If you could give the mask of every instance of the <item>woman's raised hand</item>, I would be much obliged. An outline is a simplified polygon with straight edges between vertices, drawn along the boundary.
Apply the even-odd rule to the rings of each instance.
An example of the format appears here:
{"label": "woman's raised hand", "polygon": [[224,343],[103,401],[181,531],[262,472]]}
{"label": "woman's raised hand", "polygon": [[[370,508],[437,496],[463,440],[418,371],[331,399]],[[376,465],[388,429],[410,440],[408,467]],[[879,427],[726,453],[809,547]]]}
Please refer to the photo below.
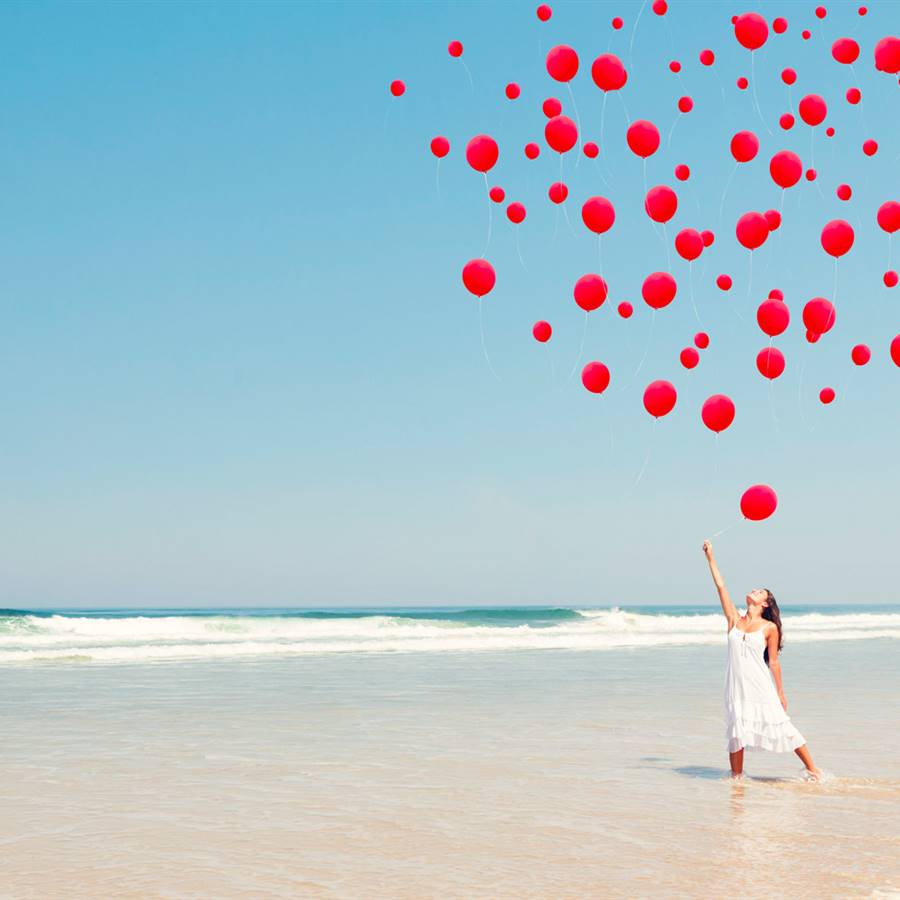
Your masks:
{"label": "woman's raised hand", "polygon": [[708,559],[712,559],[713,551],[712,544],[710,540],[705,540],[702,548],[705,555]]}

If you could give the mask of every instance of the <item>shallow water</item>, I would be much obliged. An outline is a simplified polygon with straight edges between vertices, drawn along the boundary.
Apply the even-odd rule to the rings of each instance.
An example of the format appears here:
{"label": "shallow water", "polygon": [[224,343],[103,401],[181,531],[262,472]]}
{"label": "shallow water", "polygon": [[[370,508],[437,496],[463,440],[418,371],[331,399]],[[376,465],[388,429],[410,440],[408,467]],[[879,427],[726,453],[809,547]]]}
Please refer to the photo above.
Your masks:
{"label": "shallow water", "polygon": [[721,896],[876,897],[900,890],[900,731],[897,714],[900,659],[894,638],[791,643],[781,658],[789,711],[830,780],[818,785],[803,783],[797,756],[746,752],[744,784],[729,781],[722,708],[726,645],[723,626],[720,645],[659,646],[596,650],[334,654],[122,664],[36,663],[0,667],[0,728],[4,737],[4,799],[0,827],[0,895],[12,897],[717,897]]}

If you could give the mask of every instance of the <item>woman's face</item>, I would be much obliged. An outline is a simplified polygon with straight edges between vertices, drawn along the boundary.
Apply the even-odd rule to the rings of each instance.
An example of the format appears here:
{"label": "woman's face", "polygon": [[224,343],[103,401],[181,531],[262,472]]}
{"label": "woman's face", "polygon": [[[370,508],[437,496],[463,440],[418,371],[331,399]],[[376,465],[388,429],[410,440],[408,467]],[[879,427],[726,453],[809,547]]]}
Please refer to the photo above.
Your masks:
{"label": "woman's face", "polygon": [[751,608],[757,606],[762,609],[768,607],[768,593],[766,589],[755,589],[746,595],[746,600],[748,608]]}

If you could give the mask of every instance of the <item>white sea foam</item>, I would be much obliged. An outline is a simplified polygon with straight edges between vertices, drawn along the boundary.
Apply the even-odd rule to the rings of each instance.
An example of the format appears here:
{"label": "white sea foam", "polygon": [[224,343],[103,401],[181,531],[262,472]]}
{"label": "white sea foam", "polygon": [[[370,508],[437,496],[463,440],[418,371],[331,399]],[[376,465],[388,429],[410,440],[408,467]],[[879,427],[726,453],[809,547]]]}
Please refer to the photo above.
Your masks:
{"label": "white sea foam", "polygon": [[[671,645],[712,645],[724,643],[725,627],[722,614],[675,615],[635,613],[616,609],[576,611],[577,617],[544,626],[472,624],[459,620],[421,619],[387,615],[334,618],[220,615],[204,616],[147,616],[119,617],[54,615],[49,617],[19,616],[0,619],[0,663],[23,663],[45,660],[89,660],[117,662],[333,653],[381,653],[533,650],[594,650]],[[818,641],[900,638],[900,613],[806,613],[784,617],[785,644]]]}

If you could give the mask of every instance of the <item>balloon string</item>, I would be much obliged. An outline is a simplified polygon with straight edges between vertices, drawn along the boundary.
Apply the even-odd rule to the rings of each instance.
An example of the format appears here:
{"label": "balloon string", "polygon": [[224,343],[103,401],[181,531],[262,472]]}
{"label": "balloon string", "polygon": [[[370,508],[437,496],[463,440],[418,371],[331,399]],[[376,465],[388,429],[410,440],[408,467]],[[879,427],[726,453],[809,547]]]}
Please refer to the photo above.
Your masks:
{"label": "balloon string", "polygon": [[626,124],[629,125],[631,124],[630,114],[629,113],[620,89],[616,91],[617,96],[618,96],[623,109],[624,114],[626,119]]}
{"label": "balloon string", "polygon": [[567,81],[566,85],[574,111],[578,133],[578,146],[579,152],[576,158],[576,168],[580,160],[581,152],[583,145],[582,140],[583,138],[581,122],[576,102],[571,87],[571,83]]}
{"label": "balloon string", "polygon": [[749,269],[748,273],[747,296],[748,300],[751,295],[751,291],[753,272],[753,252],[751,249],[749,252]]}
{"label": "balloon string", "polygon": [[657,417],[654,417],[651,427],[651,435],[649,439],[645,456],[641,469],[635,482],[632,487],[632,491],[638,487],[646,471],[649,461],[656,431]]}
{"label": "balloon string", "polygon": [[669,240],[668,240],[666,224],[662,222],[663,243],[666,251],[667,271],[671,271],[671,260]]}
{"label": "balloon string", "polygon": [[772,137],[773,133],[768,124],[763,117],[761,111],[757,95],[755,73],[755,52],[751,50],[751,86],[753,99],[756,111],[768,134]]}
{"label": "balloon string", "polygon": [[834,259],[833,295],[833,302],[836,306],[837,302],[838,282],[838,260],[836,256]]}
{"label": "balloon string", "polygon": [[679,112],[676,116],[670,129],[668,133],[666,145],[668,151],[669,147],[670,148],[672,136],[678,123],[682,117],[682,114]]}
{"label": "balloon string", "polygon": [[722,219],[725,199],[738,167],[738,163],[736,162],[732,169],[726,182],[720,201],[719,215],[718,219],[720,230],[722,226]]}
{"label": "balloon string", "polygon": [[609,439],[609,447],[611,455],[614,451],[614,437],[612,425],[612,417],[607,408],[607,401],[606,400],[605,393],[601,395],[601,399],[605,417],[607,422]]}
{"label": "balloon string", "polygon": [[696,306],[694,294],[693,279],[693,261],[689,261],[689,292],[691,304],[698,324],[702,327],[702,323]]}
{"label": "balloon string", "polygon": [[806,430],[810,430],[805,416],[803,408],[802,395],[804,372],[808,354],[805,350],[802,355],[802,359],[799,373],[798,384],[798,409],[803,425]]}
{"label": "balloon string", "polygon": [[518,256],[520,263],[525,271],[528,272],[528,270],[521,253],[519,237],[519,230],[518,226],[515,226],[515,243]]}
{"label": "balloon string", "polygon": [[[776,433],[780,433],[780,429],[775,407],[774,402],[774,379],[769,378],[769,389],[768,391],[769,395],[770,409],[773,421],[774,428]],[[774,338],[770,336],[769,347],[769,351],[772,350]]]}
{"label": "balloon string", "polygon": [[464,59],[460,57],[460,61],[466,73],[470,85],[470,89],[474,94],[474,82],[470,71]]}
{"label": "balloon string", "polygon": [[602,240],[602,235],[598,233],[597,237],[598,255],[598,264],[599,272],[602,276],[603,268]]}
{"label": "balloon string", "polygon": [[[654,308],[651,315],[651,323],[646,344],[644,350],[642,357],[637,368],[632,376],[632,382],[640,372],[647,357],[653,337],[656,310]],[[628,385],[627,384],[623,390],[627,389]]]}
{"label": "balloon string", "polygon": [[483,301],[479,298],[478,306],[479,308],[479,324],[481,343],[484,356],[490,370],[496,380],[500,381],[500,378],[493,366],[487,350],[483,322]]}
{"label": "balloon string", "polygon": [[486,172],[483,173],[485,188],[485,195],[487,200],[488,212],[488,222],[487,239],[484,252],[482,254],[482,258],[485,258],[492,236],[492,206],[493,202],[490,197],[490,191]]}
{"label": "balloon string", "polygon": [[437,195],[439,202],[441,201],[440,180],[440,160],[438,158],[436,168],[436,187]]}
{"label": "balloon string", "polygon": [[575,372],[581,359],[583,352],[585,343],[588,320],[588,314],[586,310],[584,316],[584,320],[580,346],[572,368],[566,381],[571,380],[571,379]]}
{"label": "balloon string", "polygon": [[563,214],[569,229],[572,236],[577,239],[578,236],[575,231],[570,219],[568,215],[567,206],[564,201],[561,205],[563,209]]}
{"label": "balloon string", "polygon": [[712,537],[715,538],[725,533],[730,530],[737,525],[739,525],[741,520],[740,519],[713,534]]}
{"label": "balloon string", "polygon": [[643,1],[633,26],[629,46],[629,69],[631,66],[635,38],[639,22],[646,6],[647,0],[643,0]]}

